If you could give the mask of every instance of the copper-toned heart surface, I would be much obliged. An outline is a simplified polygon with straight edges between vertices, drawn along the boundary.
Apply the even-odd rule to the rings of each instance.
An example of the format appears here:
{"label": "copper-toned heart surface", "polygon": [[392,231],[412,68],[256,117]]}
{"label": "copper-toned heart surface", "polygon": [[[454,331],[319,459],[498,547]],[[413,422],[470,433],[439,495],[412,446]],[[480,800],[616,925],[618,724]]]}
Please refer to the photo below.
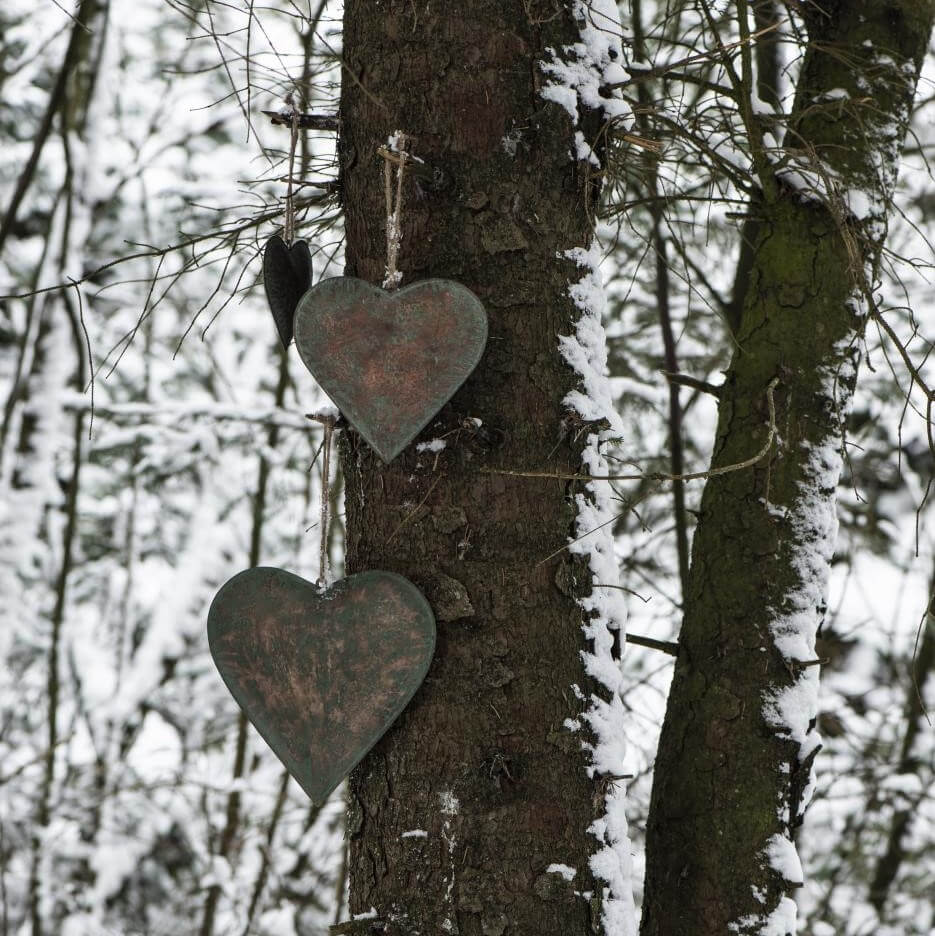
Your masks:
{"label": "copper-toned heart surface", "polygon": [[487,339],[487,316],[479,299],[465,287],[453,281],[435,279],[418,282],[391,293],[356,278],[340,277],[321,281],[304,294],[295,313],[295,340],[299,355],[315,378],[349,421],[386,463],[402,451],[439,411],[472,372],[481,358]]}
{"label": "copper-toned heart surface", "polygon": [[239,573],[221,587],[207,615],[209,644],[217,669],[242,710],[313,801],[320,804],[395,721],[422,682],[430,664],[435,644],[435,618],[424,596],[410,581],[392,572],[370,571],[352,575],[323,590],[295,575],[277,568],[259,567]]}

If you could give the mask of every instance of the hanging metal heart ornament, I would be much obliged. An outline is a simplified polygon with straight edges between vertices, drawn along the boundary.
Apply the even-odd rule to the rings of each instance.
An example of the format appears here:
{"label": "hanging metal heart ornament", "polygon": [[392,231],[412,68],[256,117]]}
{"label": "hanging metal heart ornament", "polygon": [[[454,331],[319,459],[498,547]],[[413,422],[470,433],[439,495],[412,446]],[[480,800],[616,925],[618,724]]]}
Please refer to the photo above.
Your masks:
{"label": "hanging metal heart ornament", "polygon": [[221,587],[208,614],[208,644],[219,672],[241,709],[312,800],[320,804],[393,724],[423,681],[433,656],[436,635],[434,615],[426,599],[412,583],[393,572],[369,571],[350,576],[325,589],[281,569],[262,566],[239,573]]}
{"label": "hanging metal heart ornament", "polygon": [[293,320],[298,302],[311,285],[312,269],[312,258],[307,242],[303,240],[288,245],[277,234],[268,240],[264,249],[263,260],[264,285],[268,303],[283,346],[287,348],[293,337]]}
{"label": "hanging metal heart ornament", "polygon": [[295,317],[295,343],[301,359],[329,397],[385,463],[391,461],[417,436],[464,382],[481,360],[487,337],[487,317],[481,301],[463,285],[449,280],[431,278],[391,292],[356,278],[341,277],[324,280],[307,291],[298,304]]}

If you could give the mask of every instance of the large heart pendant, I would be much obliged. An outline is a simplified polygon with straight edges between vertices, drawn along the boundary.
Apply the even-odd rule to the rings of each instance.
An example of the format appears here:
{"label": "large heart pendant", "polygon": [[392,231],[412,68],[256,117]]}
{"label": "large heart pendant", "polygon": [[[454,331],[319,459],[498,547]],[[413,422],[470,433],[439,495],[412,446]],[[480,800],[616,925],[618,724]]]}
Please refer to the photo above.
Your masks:
{"label": "large heart pendant", "polygon": [[427,600],[410,581],[392,572],[368,571],[347,577],[324,591],[296,575],[277,568],[258,567],[237,574],[220,588],[208,613],[209,648],[222,678],[242,710],[312,800],[320,804],[392,725],[423,681],[435,650],[435,619]]}
{"label": "large heart pendant", "polygon": [[465,287],[451,280],[435,279],[418,282],[392,293],[355,278],[339,277],[322,281],[304,293],[295,315],[295,343],[301,358],[318,383],[385,463],[397,456],[442,408],[478,364],[487,340],[487,316],[479,299]]}

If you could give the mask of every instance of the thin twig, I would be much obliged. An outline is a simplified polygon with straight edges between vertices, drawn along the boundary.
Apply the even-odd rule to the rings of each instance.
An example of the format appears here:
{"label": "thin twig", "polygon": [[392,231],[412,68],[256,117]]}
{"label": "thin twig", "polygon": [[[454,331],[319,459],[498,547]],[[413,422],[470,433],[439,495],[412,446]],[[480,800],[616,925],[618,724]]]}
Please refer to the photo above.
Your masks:
{"label": "thin twig", "polygon": [[[306,130],[337,131],[340,126],[340,119],[335,115],[309,114],[300,113],[294,115],[295,123],[298,129]],[[271,124],[288,127],[292,125],[292,119],[283,112],[269,111],[261,111],[264,115],[270,118]]]}
{"label": "thin twig", "polygon": [[592,588],[609,588],[624,591],[632,595],[645,604],[650,603],[652,596],[644,596],[632,589],[628,587],[620,585],[613,585],[601,583],[592,583]]}
{"label": "thin twig", "polygon": [[319,32],[315,32],[315,36],[335,59],[340,62],[342,68],[348,75],[352,81],[369,100],[385,111],[389,111],[389,107],[378,97],[363,84],[353,68],[348,64],[338,51],[335,50],[324,38]]}
{"label": "thin twig", "polygon": [[[621,88],[635,82],[666,75],[674,69],[704,61],[719,61],[718,55],[711,51],[704,51],[684,58],[670,64],[646,69],[629,67],[631,77],[625,81],[617,82],[607,86],[612,89]],[[722,53],[755,41],[778,28],[778,23],[751,34],[745,39],[737,40],[727,44],[719,43],[718,53]]]}
{"label": "thin twig", "polygon": [[613,523],[626,512],[632,510],[639,504],[650,497],[657,489],[659,485],[650,485],[640,496],[627,500],[625,509],[611,517],[597,526],[590,529],[571,540],[548,555],[538,562],[537,566],[542,565],[583,539]]}
{"label": "thin twig", "polygon": [[95,376],[90,339],[83,313],[83,303],[80,286],[72,280],[77,296],[79,321],[85,342],[88,359],[88,368],[89,378],[84,390],[90,389],[90,413],[88,433],[88,439],[91,440],[95,413]]}
{"label": "thin twig", "polygon": [[[133,419],[142,424],[151,424],[162,420],[174,424],[187,419],[205,419],[223,422],[240,422],[279,426],[286,429],[307,429],[307,423],[300,413],[273,406],[246,409],[240,406],[211,402],[196,403],[167,401],[159,404],[137,403],[120,403],[94,402],[95,417],[117,420]],[[77,412],[91,408],[89,400],[77,392],[69,391],[62,395],[60,403],[64,409]]]}
{"label": "thin twig", "polygon": [[657,472],[622,475],[590,475],[586,474],[536,471],[522,471],[488,468],[481,468],[481,473],[533,478],[550,478],[562,480],[599,481],[631,481],[644,480],[656,482],[680,482],[707,479],[745,469],[751,467],[764,459],[771,450],[777,431],[773,393],[778,383],[778,378],[772,378],[766,389],[766,393],[769,410],[769,430],[766,442],[756,454],[740,462],[703,471],[676,475]]}
{"label": "thin twig", "polygon": [[675,373],[668,371],[663,371],[662,373],[670,383],[682,385],[719,398],[721,394],[721,387],[692,376],[680,373]]}
{"label": "thin twig", "polygon": [[387,540],[387,543],[391,542],[403,527],[419,510],[425,503],[429,496],[445,474],[439,474],[428,489],[420,502],[403,518]]}
{"label": "thin twig", "polygon": [[[9,293],[0,295],[0,300],[25,299],[46,293],[67,289],[75,284],[81,285],[97,278],[107,270],[134,260],[155,257],[161,257],[174,252],[185,251],[205,241],[214,240],[230,243],[232,239],[236,243],[236,236],[276,218],[282,210],[278,207],[223,230],[217,230],[194,236],[163,248],[156,247],[123,256],[107,262],[78,278],[21,293]],[[300,201],[300,207],[314,204],[323,200],[327,196],[318,193]],[[141,246],[133,242],[126,241],[131,246]]]}
{"label": "thin twig", "polygon": [[869,304],[870,315],[878,325],[888,336],[894,344],[908,371],[929,402],[935,399],[935,390],[929,388],[920,372],[913,363],[907,349],[893,329],[883,317],[875,302]]}
{"label": "thin twig", "polygon": [[85,24],[76,18],[76,16],[63,7],[57,0],[52,0],[52,3],[62,12],[79,27],[85,31],[89,35],[94,35],[94,31]]}
{"label": "thin twig", "polygon": [[660,651],[669,655],[677,657],[679,652],[679,644],[674,642],[659,640],[628,632],[626,635],[626,642]]}

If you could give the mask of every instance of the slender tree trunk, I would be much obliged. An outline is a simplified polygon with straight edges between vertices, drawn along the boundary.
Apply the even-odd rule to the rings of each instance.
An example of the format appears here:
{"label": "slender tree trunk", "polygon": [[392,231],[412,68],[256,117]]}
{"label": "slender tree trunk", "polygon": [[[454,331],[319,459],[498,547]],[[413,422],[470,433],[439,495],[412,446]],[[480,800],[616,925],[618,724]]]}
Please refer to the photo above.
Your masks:
{"label": "slender tree trunk", "polygon": [[290,776],[288,771],[283,771],[279,789],[272,812],[266,826],[265,846],[262,850],[262,855],[259,869],[251,893],[250,901],[247,910],[242,936],[249,936],[250,931],[264,891],[269,875],[273,849],[280,819],[287,797],[287,793]]}
{"label": "slender tree trunk", "polygon": [[[646,936],[699,936],[762,932],[767,920],[782,934],[794,931],[794,893],[803,881],[791,837],[808,799],[811,763],[819,745],[815,731],[818,670],[814,649],[836,529],[835,503],[844,421],[856,378],[859,341],[865,322],[867,283],[874,283],[889,201],[915,86],[932,26],[933,3],[850,0],[806,8],[809,39],[786,144],[812,182],[804,187],[799,176],[764,185],[763,218],[733,357],[723,388],[713,466],[735,463],[755,452],[766,436],[767,389],[774,380],[780,446],[768,463],[708,481],[695,538],[681,645],[660,743],[647,831],[647,872],[642,933]],[[844,108],[821,107],[821,94],[837,87],[849,93]],[[829,177],[852,193],[848,201],[826,184]]]}
{"label": "slender tree trunk", "polygon": [[39,879],[43,853],[47,845],[43,839],[52,817],[52,794],[56,776],[56,765],[58,754],[60,718],[60,663],[62,648],[62,634],[65,612],[68,580],[74,559],[74,551],[77,523],[77,503],[84,429],[84,413],[79,413],[74,418],[72,475],[69,480],[65,506],[66,523],[63,535],[61,563],[55,589],[55,600],[51,621],[46,692],[47,712],[46,745],[33,840],[33,853],[30,867],[29,890],[30,933],[34,936],[43,936],[45,919],[42,897],[43,880]]}
{"label": "slender tree trunk", "polygon": [[[663,345],[663,366],[670,375],[679,371],[670,297],[670,273],[668,255],[668,241],[664,231],[666,205],[660,194],[657,164],[662,155],[651,153],[646,156],[651,161],[647,173],[647,189],[650,200],[650,248],[655,256],[655,293]],[[686,592],[689,566],[689,542],[684,483],[676,480],[672,485],[673,512],[679,575],[679,594],[682,601]],[[682,438],[683,409],[681,404],[679,383],[669,380],[668,387],[669,470],[674,476],[684,473],[684,458]],[[650,84],[644,81],[639,83],[637,88],[640,107],[637,119],[641,134],[647,139],[654,139],[655,133],[652,123],[652,93]],[[642,6],[641,0],[632,0],[632,21],[634,54],[638,61],[647,61]]]}
{"label": "slender tree trunk", "polygon": [[[82,0],[66,54],[31,155],[21,175],[0,228],[0,245],[12,229],[19,203],[28,190],[54,116],[59,116],[65,165],[65,174],[56,211],[62,211],[61,242],[55,245],[59,270],[66,271],[77,237],[87,237],[89,228],[83,192],[89,178],[83,160],[76,169],[74,147],[84,147],[88,139],[88,118],[106,33],[109,8],[107,0]],[[32,936],[40,936],[56,925],[47,908],[43,893],[49,882],[43,879],[43,863],[53,846],[44,839],[53,818],[53,793],[56,785],[61,727],[62,690],[60,668],[63,649],[69,579],[75,560],[77,544],[79,479],[82,465],[85,420],[83,411],[72,418],[72,465],[66,491],[64,508],[65,522],[51,615],[46,685],[47,698],[46,743],[42,778],[39,789],[28,888],[29,925]],[[92,362],[86,356],[85,338],[80,321],[82,299],[70,296],[44,303],[45,322],[39,321],[36,340],[54,343],[65,327],[53,317],[67,318],[74,357],[70,386],[80,392],[91,372]],[[41,352],[32,363],[52,369],[51,380],[61,379],[57,372],[65,363],[62,359],[44,360]],[[21,447],[29,448],[30,424],[34,432],[36,425],[25,418],[21,427]],[[41,407],[55,406],[57,401],[50,397],[41,401]]]}
{"label": "slender tree trunk", "polygon": [[3,820],[0,820],[0,936],[9,936],[10,929],[9,912],[9,902],[7,888],[7,875],[8,853],[5,841]]}
{"label": "slender tree trunk", "polygon": [[[926,730],[926,716],[924,701],[927,683],[935,676],[935,617],[930,603],[921,626],[922,630],[903,709],[904,734],[899,759],[892,772],[897,775],[918,773],[920,764],[919,750],[917,744],[920,734]],[[919,800],[928,794],[923,790],[914,803],[896,809],[892,817],[884,853],[879,858],[869,890],[870,902],[884,923],[887,917],[885,909],[893,884],[907,856],[907,838],[920,805]],[[930,583],[930,594],[935,594],[935,576]]]}
{"label": "slender tree trunk", "polygon": [[[261,556],[266,503],[269,492],[270,462],[262,453],[259,458],[256,494],[253,501],[253,513],[248,561],[250,569],[259,565]],[[217,856],[228,861],[234,849],[241,822],[241,791],[236,788],[228,793],[225,811],[225,821],[218,847]],[[241,711],[238,716],[238,726],[231,777],[232,784],[240,780],[245,773],[248,730],[247,717]],[[221,884],[214,884],[208,889],[199,933],[203,936],[213,936],[218,907],[222,892]],[[277,342],[276,348],[279,352],[280,366],[273,402],[278,409],[282,407],[289,380],[288,357]],[[267,431],[266,445],[269,451],[275,450],[279,437],[279,426],[273,423]],[[251,905],[251,914],[255,908]]]}
{"label": "slender tree trunk", "polygon": [[[588,165],[568,154],[574,145],[565,111],[540,97],[540,60],[580,38],[568,4],[474,0],[456,6],[350,0],[345,5],[341,152],[346,210],[346,273],[379,285],[384,276],[386,210],[378,148],[397,129],[408,133],[424,165],[405,193],[400,261],[405,283],[431,277],[451,277],[474,291],[485,304],[490,324],[487,352],[475,373],[421,436],[445,438],[446,448],[436,457],[411,447],[386,467],[352,431],[343,442],[348,572],[384,568],[406,575],[425,592],[439,623],[436,655],[426,681],[397,723],[351,776],[349,813],[351,914],[376,913],[384,933],[555,934],[583,936],[601,927],[600,888],[588,862],[598,844],[586,832],[604,803],[601,782],[589,779],[581,739],[562,725],[581,714],[591,689],[578,656],[585,645],[575,596],[589,581],[586,566],[566,554],[541,561],[566,543],[575,518],[571,487],[560,481],[511,478],[484,473],[485,467],[577,469],[587,433],[562,402],[577,380],[559,353],[558,336],[571,333],[580,314],[567,289],[583,275],[563,252],[590,244]],[[336,932],[370,932],[371,919],[336,928]],[[597,137],[593,116],[581,127],[586,140]],[[572,881],[550,867],[556,863],[575,869]]]}
{"label": "slender tree trunk", "polygon": [[[44,147],[52,132],[55,117],[61,114],[70,99],[72,106],[86,106],[93,88],[97,62],[89,60],[88,53],[92,48],[101,49],[103,44],[94,31],[105,29],[107,3],[100,0],[82,0],[72,19],[73,23],[68,46],[47,103],[46,109],[33,137],[33,148],[17,179],[12,196],[0,221],[0,249],[14,229],[18,210],[34,179]],[[66,125],[74,130],[75,122],[66,115]],[[93,76],[87,85],[87,76]],[[81,96],[87,91],[87,97]]]}

